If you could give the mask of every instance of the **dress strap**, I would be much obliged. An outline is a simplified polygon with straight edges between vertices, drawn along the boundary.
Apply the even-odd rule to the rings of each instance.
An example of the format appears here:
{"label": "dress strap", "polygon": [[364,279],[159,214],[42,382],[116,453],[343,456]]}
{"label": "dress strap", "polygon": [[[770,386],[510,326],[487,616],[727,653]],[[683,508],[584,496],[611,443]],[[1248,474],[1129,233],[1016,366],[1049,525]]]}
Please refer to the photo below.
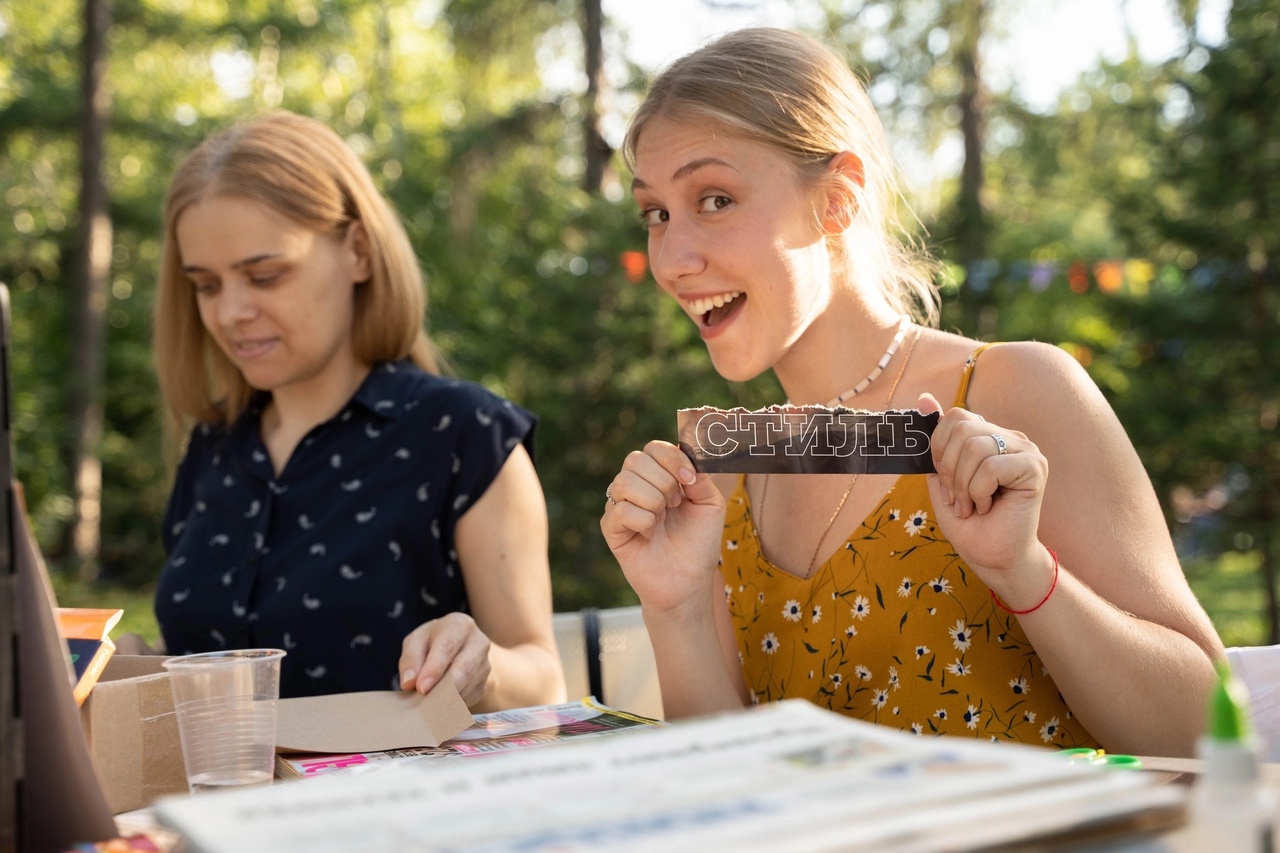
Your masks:
{"label": "dress strap", "polygon": [[962,375],[955,401],[953,406],[967,409],[967,394],[974,368],[980,355],[989,348],[999,342],[989,342],[981,345],[974,350],[968,358],[963,368]]}

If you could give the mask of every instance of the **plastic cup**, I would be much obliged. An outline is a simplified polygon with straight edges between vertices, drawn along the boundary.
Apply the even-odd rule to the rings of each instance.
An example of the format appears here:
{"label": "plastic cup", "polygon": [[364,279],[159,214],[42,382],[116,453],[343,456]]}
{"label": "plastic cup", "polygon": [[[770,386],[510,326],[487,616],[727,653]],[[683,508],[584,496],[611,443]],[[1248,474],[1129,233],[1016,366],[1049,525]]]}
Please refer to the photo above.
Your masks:
{"label": "plastic cup", "polygon": [[169,674],[187,778],[191,793],[270,783],[273,777],[280,662],[286,652],[276,649],[242,649],[171,657],[163,663]]}

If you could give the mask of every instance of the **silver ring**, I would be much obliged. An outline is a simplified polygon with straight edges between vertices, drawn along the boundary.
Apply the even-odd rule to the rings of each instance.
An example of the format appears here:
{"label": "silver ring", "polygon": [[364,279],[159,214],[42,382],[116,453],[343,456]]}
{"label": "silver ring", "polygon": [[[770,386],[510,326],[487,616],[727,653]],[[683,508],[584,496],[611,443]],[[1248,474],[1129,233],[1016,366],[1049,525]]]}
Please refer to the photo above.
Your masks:
{"label": "silver ring", "polygon": [[617,503],[616,499],[613,498],[611,494],[611,483],[606,489],[606,499],[608,503],[612,505],[616,505]]}
{"label": "silver ring", "polygon": [[997,434],[991,434],[991,437],[994,441],[998,450],[998,455],[1005,455],[1007,452],[1007,446],[1005,441],[1001,435]]}

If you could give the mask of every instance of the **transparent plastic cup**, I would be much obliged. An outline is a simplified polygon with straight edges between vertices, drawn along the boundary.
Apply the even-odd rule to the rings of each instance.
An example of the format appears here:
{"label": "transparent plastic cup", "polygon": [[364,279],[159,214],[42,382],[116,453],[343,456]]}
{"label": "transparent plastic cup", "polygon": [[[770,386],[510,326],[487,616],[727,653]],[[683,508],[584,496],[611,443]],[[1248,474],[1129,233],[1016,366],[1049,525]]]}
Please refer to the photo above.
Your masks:
{"label": "transparent plastic cup", "polygon": [[171,657],[163,663],[169,673],[187,778],[191,793],[271,783],[273,776],[280,663],[285,651],[277,649],[245,649]]}

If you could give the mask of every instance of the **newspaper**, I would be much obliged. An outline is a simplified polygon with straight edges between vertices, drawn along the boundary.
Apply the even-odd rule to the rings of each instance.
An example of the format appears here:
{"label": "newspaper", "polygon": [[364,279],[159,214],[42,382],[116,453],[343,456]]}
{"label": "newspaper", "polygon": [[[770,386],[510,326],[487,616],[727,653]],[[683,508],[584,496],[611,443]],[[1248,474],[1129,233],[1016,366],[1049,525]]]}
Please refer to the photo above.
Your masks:
{"label": "newspaper", "polygon": [[971,742],[957,737],[923,738],[834,714],[799,699],[737,713],[633,730],[628,734],[494,755],[475,761],[390,763],[377,772],[345,777],[327,776],[260,789],[166,800],[155,807],[161,822],[181,832],[194,852],[303,850],[317,851],[573,851],[618,850],[923,851],[975,849],[1118,825],[1168,826],[1183,820],[1186,791],[1140,771],[1122,771],[1072,762],[1046,750],[1017,745]]}
{"label": "newspaper", "polygon": [[280,779],[306,778],[323,774],[350,775],[365,771],[378,762],[415,758],[439,758],[469,756],[522,749],[590,737],[599,737],[639,726],[662,725],[659,721],[613,709],[589,697],[577,702],[537,706],[476,715],[470,727],[437,747],[423,747],[372,752],[328,755],[306,754],[281,754],[276,757],[275,774]]}

